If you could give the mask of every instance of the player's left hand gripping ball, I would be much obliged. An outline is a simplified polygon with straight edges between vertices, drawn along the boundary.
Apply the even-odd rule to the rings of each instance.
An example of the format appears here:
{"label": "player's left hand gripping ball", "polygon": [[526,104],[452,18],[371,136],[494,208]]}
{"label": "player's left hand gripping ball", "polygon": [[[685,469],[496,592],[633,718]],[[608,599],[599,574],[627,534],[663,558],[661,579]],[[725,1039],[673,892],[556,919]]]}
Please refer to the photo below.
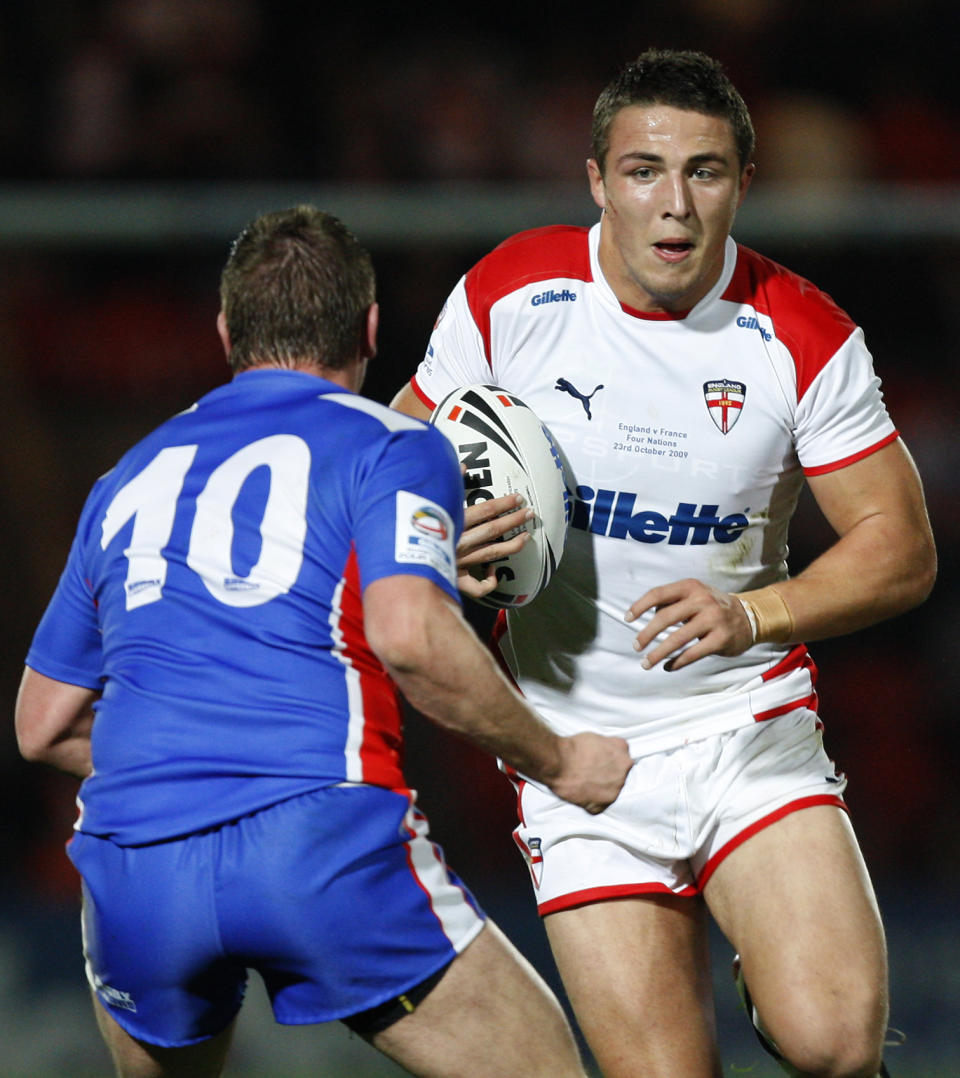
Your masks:
{"label": "player's left hand gripping ball", "polygon": [[569,502],[560,454],[549,431],[531,409],[517,397],[496,386],[477,384],[458,388],[438,404],[429,420],[451,441],[465,470],[466,505],[510,494],[520,494],[535,514],[526,526],[532,536],[518,552],[496,563],[497,588],[477,601],[496,608],[520,607],[532,601],[547,586],[562,557],[569,514]]}

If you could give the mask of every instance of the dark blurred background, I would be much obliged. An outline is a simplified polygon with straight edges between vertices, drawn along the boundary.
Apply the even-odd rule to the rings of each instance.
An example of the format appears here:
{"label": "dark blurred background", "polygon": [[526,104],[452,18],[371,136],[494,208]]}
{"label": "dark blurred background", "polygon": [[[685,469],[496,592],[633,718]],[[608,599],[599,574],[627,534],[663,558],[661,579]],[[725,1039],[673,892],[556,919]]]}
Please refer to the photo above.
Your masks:
{"label": "dark blurred background", "polygon": [[[751,107],[758,133],[758,174],[734,235],[815,281],[865,327],[889,407],[923,475],[941,558],[937,590],[921,609],[852,638],[814,644],[829,750],[850,779],[848,799],[889,926],[894,1022],[909,1038],[891,1057],[891,1073],[936,1078],[960,1074],[960,833],[953,794],[960,760],[957,561],[958,355],[960,264],[960,7],[927,0],[853,0],[827,9],[811,0],[679,0],[568,11],[540,3],[502,5],[473,21],[439,5],[361,5],[331,14],[292,0],[8,0],[0,10],[0,527],[4,646],[0,673],[9,716],[32,631],[54,587],[88,486],[137,438],[228,376],[214,330],[219,272],[234,234],[255,214],[306,199],[339,214],[375,255],[382,312],[381,348],[365,389],[385,402],[414,370],[447,292],[474,260],[510,233],[531,225],[595,221],[584,172],[593,100],[621,64],[649,45],[702,48],[723,61]],[[83,988],[76,877],[62,850],[74,818],[75,783],[20,761],[9,720],[0,742],[0,1077],[107,1074]],[[410,716],[409,773],[449,858],[529,957],[556,983],[521,861],[512,844],[512,791],[493,763]],[[366,1047],[334,1031],[274,1031],[256,997],[238,1041],[233,1074],[392,1074]],[[728,952],[716,941],[721,1018],[731,1066],[769,1075],[727,988]],[[830,537],[808,502],[792,530],[792,565],[798,570]],[[470,610],[479,632],[489,619]]]}

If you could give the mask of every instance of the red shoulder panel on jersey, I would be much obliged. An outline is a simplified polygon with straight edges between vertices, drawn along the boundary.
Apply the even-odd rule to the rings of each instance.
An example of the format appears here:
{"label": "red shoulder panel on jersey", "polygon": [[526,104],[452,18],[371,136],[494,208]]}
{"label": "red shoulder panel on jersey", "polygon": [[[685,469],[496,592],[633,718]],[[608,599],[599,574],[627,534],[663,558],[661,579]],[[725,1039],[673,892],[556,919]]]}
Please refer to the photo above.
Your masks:
{"label": "red shoulder panel on jersey", "polygon": [[475,322],[481,334],[488,363],[490,359],[490,310],[495,302],[516,289],[534,282],[557,278],[588,281],[592,279],[586,227],[558,225],[541,227],[516,234],[504,241],[469,270],[465,282],[467,299]]}
{"label": "red shoulder panel on jersey", "polygon": [[748,304],[772,320],[777,336],[791,352],[796,367],[798,400],[802,398],[815,378],[856,328],[856,324],[829,296],[803,277],[739,244],[737,264],[732,278],[722,298],[731,302]]}

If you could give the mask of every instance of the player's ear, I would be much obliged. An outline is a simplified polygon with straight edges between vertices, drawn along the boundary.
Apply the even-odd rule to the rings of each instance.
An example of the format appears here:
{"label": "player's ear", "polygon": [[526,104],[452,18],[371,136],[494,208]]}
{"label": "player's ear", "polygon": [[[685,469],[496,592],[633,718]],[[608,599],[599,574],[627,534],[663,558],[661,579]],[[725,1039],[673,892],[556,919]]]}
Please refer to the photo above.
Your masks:
{"label": "player's ear", "polygon": [[606,203],[605,188],[603,176],[598,162],[593,158],[587,159],[587,170],[591,193],[596,204],[601,210],[605,209]]}
{"label": "player's ear", "polygon": [[740,183],[738,199],[738,208],[743,201],[756,170],[756,165],[750,162],[742,171],[740,179]]}
{"label": "player's ear", "polygon": [[375,301],[367,311],[364,331],[361,343],[363,351],[363,358],[370,359],[377,354],[377,338],[379,322],[379,305]]}
{"label": "player's ear", "polygon": [[216,323],[217,331],[221,341],[228,362],[229,362],[231,351],[231,343],[225,315],[224,311],[221,309],[218,314]]}

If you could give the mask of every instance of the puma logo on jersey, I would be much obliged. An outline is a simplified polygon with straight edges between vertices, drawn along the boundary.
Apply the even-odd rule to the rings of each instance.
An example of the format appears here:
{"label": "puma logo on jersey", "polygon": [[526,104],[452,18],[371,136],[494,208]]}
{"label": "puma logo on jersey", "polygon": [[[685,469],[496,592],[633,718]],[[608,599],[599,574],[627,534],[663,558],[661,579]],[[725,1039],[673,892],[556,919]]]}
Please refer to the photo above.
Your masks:
{"label": "puma logo on jersey", "polygon": [[590,401],[595,394],[605,387],[601,384],[596,386],[592,392],[588,394],[583,394],[570,382],[564,378],[558,378],[554,388],[559,391],[565,392],[577,399],[582,403],[588,419],[592,419],[590,405]]}

